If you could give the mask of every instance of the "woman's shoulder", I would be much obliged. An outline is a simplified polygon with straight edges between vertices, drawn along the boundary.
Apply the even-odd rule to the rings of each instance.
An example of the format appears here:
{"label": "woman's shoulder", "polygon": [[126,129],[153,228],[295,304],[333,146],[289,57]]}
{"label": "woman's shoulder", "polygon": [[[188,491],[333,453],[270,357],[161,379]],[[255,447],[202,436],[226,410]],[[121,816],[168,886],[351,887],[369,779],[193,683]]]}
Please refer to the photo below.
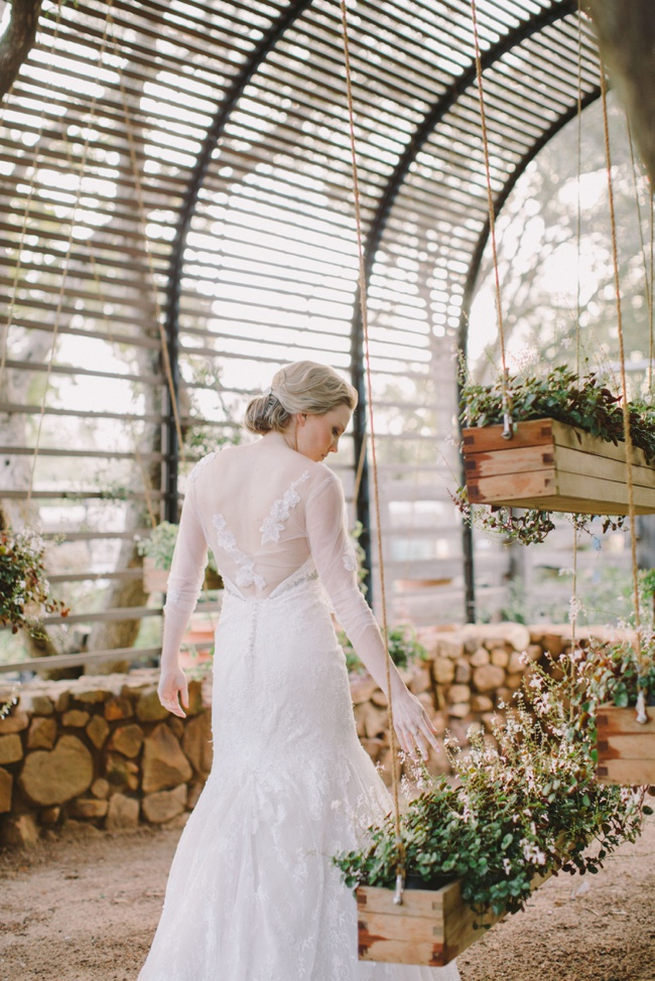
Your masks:
{"label": "woman's shoulder", "polygon": [[189,479],[194,482],[205,472],[209,471],[216,465],[226,460],[232,451],[241,448],[232,444],[228,444],[219,447],[207,454],[196,462],[189,475]]}
{"label": "woman's shoulder", "polygon": [[336,473],[328,466],[322,462],[309,461],[309,474],[310,478],[309,485],[311,491],[313,495],[323,492],[341,497],[343,497],[343,488],[340,480]]}

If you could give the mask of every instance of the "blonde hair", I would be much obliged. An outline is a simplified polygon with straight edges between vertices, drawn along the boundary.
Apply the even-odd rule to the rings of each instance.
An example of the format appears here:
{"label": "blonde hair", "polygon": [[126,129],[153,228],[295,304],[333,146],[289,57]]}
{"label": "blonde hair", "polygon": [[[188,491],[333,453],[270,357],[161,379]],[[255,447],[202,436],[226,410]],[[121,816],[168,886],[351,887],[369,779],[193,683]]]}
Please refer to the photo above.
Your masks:
{"label": "blonde hair", "polygon": [[322,415],[344,403],[353,411],[358,401],[357,391],[332,368],[310,361],[299,361],[283,367],[274,376],[268,392],[251,400],[246,408],[245,425],[249,431],[261,434],[272,431],[285,431],[293,415],[299,413]]}

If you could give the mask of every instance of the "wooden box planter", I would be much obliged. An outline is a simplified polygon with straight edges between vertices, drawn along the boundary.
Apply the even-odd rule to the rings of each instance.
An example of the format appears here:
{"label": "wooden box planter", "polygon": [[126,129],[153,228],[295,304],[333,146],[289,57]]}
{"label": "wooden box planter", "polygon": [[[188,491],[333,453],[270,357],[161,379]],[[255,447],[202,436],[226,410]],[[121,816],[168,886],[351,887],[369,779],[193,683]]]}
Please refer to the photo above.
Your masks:
{"label": "wooden box planter", "polygon": [[[508,440],[502,438],[502,425],[468,428],[463,431],[463,450],[468,497],[471,504],[501,505],[578,513],[628,514],[628,500],[625,480],[626,462],[625,443],[616,445],[550,418],[515,423],[513,438]],[[633,455],[633,476],[635,509],[637,513],[655,513],[655,468],[649,465],[642,450],[635,449]]]}
{"label": "wooden box planter", "polygon": [[634,707],[620,708],[613,705],[603,705],[596,712],[598,764],[597,765],[597,777],[602,782],[627,786],[648,785],[655,785],[655,707],[648,707],[649,723],[643,724],[636,722],[636,712]]}
{"label": "wooden box planter", "polygon": [[168,587],[169,569],[160,569],[155,566],[155,560],[149,556],[145,556],[143,562],[143,582],[144,592],[149,595],[155,593],[165,593]]}
{"label": "wooden box planter", "polygon": [[434,967],[444,966],[485,933],[487,928],[502,918],[491,913],[477,914],[462,900],[460,883],[456,880],[436,890],[409,889],[404,892],[402,905],[393,905],[393,889],[361,886],[356,890],[358,914],[358,943],[359,959],[369,961],[427,965]]}

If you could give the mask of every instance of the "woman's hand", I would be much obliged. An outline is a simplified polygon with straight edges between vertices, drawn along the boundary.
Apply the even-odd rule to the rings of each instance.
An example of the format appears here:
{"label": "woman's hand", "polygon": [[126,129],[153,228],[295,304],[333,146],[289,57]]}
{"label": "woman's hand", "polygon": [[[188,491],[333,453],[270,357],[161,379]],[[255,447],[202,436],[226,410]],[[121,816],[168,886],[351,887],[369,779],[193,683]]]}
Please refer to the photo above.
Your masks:
{"label": "woman's hand", "polygon": [[423,759],[428,759],[429,747],[439,748],[436,737],[436,731],[428,715],[420,701],[404,686],[393,694],[393,709],[394,727],[397,735],[400,748],[406,754],[415,758],[418,752]]}
{"label": "woman's hand", "polygon": [[181,705],[188,709],[189,700],[187,679],[183,671],[177,665],[173,667],[162,666],[158,688],[158,694],[161,705],[175,715],[181,718],[185,718],[186,714],[182,709]]}

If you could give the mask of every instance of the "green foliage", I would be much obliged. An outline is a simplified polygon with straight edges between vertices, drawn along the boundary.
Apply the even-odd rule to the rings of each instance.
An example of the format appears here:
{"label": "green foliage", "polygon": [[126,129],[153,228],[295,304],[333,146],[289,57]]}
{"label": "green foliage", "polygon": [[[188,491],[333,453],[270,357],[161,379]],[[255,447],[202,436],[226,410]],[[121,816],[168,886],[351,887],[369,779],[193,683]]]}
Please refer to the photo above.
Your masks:
{"label": "green foliage", "polygon": [[[514,422],[551,417],[616,445],[624,439],[623,415],[619,396],[614,395],[593,372],[581,378],[567,366],[558,366],[541,378],[535,375],[509,376],[505,386],[500,375],[493,384],[483,385],[462,377],[460,402],[462,423],[469,426],[482,427],[503,423],[505,393]],[[508,539],[527,544],[542,543],[555,526],[550,511],[538,509],[518,509],[505,506],[470,505],[465,487],[461,487],[450,497],[468,522],[475,522],[487,530],[500,533]],[[634,446],[641,448],[649,461],[655,463],[655,407],[644,398],[629,403],[630,430]],[[625,519],[605,517],[603,531],[622,527]],[[575,515],[575,524],[583,529],[594,515]]]}
{"label": "green foliage", "polygon": [[[162,521],[152,529],[147,538],[137,538],[137,550],[140,555],[152,558],[157,569],[170,570],[179,528],[178,524]],[[208,568],[217,574],[217,569],[213,553],[209,552]],[[222,588],[222,582],[219,576],[219,582],[214,588]]]}
{"label": "green foliage", "polygon": [[[508,377],[507,390],[512,416],[516,422],[549,417],[575,427],[616,445],[624,439],[623,415],[619,396],[613,394],[593,371],[580,379],[572,369],[559,365],[542,377],[534,375]],[[503,384],[500,375],[492,385],[479,385],[465,379],[461,391],[461,417],[469,426],[487,426],[503,422]],[[655,407],[643,398],[629,403],[630,428],[633,444],[643,450],[649,460],[655,462]]]}
{"label": "green foliage", "polygon": [[595,644],[587,650],[583,669],[588,681],[589,697],[589,706],[596,706],[609,701],[618,707],[636,706],[639,689],[644,689],[647,701],[655,704],[655,635],[651,632],[643,640],[639,654],[631,642],[625,639],[605,644]]}
{"label": "green foliage", "polygon": [[53,598],[44,565],[45,543],[37,534],[31,531],[18,532],[2,531],[0,535],[0,625],[10,626],[13,634],[23,627],[35,635],[42,633],[38,618],[45,613],[56,613],[65,617],[69,611],[64,603]]}
{"label": "green foliage", "polygon": [[364,596],[368,590],[365,581],[367,574],[367,570],[365,564],[365,551],[360,542],[360,538],[364,529],[362,522],[358,520],[349,533],[353,543],[357,565],[357,579],[360,590]]}
{"label": "green foliage", "polygon": [[177,524],[166,521],[162,521],[154,527],[147,538],[141,538],[137,540],[137,550],[140,555],[152,558],[157,569],[170,570],[179,527]]}
{"label": "green foliage", "polygon": [[[634,841],[641,829],[643,793],[597,783],[594,777],[593,747],[584,715],[578,723],[569,719],[570,677],[557,681],[536,668],[524,692],[517,697],[505,720],[493,726],[494,745],[481,732],[469,733],[470,749],[450,748],[457,785],[444,778],[430,781],[419,797],[410,803],[401,819],[401,833],[406,855],[406,872],[423,888],[435,888],[454,878],[461,880],[462,897],[478,914],[512,912],[522,908],[529,896],[533,878],[560,870],[596,873],[608,853],[626,840]],[[347,885],[393,886],[398,858],[392,816],[381,824],[368,829],[365,847],[335,857]],[[598,847],[592,853],[585,850],[594,841]]]}
{"label": "green foliage", "polygon": [[498,533],[508,540],[513,540],[525,545],[541,543],[555,527],[550,511],[536,509],[519,509],[503,506],[470,505],[466,487],[462,486],[449,495],[467,523],[474,523],[488,531]]}
{"label": "green foliage", "polygon": [[[388,634],[388,649],[392,660],[397,667],[402,669],[407,668],[413,660],[427,660],[427,651],[419,642],[413,629],[410,625],[398,625],[389,629]],[[344,651],[348,670],[354,672],[364,671],[362,663],[356,654],[345,633],[341,631],[338,636],[339,642]]]}

